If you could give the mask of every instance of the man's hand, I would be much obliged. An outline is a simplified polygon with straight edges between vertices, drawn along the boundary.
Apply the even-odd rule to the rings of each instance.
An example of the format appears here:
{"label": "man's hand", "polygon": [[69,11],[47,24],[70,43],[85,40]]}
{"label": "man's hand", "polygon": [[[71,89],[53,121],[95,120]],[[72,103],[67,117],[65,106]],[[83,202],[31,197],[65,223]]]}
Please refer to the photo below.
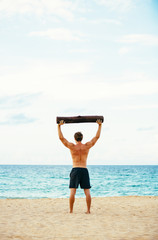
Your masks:
{"label": "man's hand", "polygon": [[64,124],[64,120],[61,120],[58,125],[60,126]]}
{"label": "man's hand", "polygon": [[98,119],[97,119],[96,124],[97,122],[99,126],[100,125],[102,124],[102,120]]}

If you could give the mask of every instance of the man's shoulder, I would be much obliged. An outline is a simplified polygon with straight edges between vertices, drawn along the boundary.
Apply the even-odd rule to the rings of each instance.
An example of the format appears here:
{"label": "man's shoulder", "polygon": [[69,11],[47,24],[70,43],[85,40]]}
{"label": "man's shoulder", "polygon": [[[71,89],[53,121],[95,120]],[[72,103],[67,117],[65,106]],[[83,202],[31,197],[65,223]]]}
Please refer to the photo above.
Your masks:
{"label": "man's shoulder", "polygon": [[89,143],[88,142],[84,144],[83,144],[81,148],[84,150],[88,150],[89,148]]}
{"label": "man's shoulder", "polygon": [[71,149],[72,148],[76,145],[70,142],[66,140],[68,139],[62,138],[61,140],[63,144],[67,147]]}

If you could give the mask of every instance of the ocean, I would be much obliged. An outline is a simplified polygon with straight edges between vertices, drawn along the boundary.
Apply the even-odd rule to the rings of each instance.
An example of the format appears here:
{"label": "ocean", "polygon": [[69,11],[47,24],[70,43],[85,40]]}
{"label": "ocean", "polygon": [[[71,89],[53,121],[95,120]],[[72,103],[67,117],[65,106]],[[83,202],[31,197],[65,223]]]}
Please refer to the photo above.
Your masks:
{"label": "ocean", "polygon": [[[45,198],[69,198],[69,176],[72,166],[54,165],[0,165],[0,199],[13,198],[26,198],[30,199]],[[109,165],[93,165],[88,166],[90,177],[90,182],[92,187],[91,192],[92,197],[124,196],[143,196],[147,195],[152,196],[158,196],[158,165],[144,165],[146,166],[138,165],[134,166],[124,165],[118,165],[120,166],[113,165],[109,166]],[[82,189],[78,188],[76,195],[76,197],[85,197]]]}

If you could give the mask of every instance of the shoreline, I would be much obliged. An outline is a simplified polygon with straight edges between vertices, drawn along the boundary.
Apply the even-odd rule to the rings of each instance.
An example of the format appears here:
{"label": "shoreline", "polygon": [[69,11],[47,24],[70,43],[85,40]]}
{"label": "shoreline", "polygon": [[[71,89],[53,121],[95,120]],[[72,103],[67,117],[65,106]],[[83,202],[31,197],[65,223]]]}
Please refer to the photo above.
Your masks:
{"label": "shoreline", "polygon": [[24,240],[34,240],[38,239],[47,240],[73,240],[77,239],[90,240],[146,240],[158,240],[158,196],[118,196],[114,197],[92,197],[91,214],[85,214],[86,208],[86,203],[85,198],[76,198],[74,205],[74,214],[69,213],[69,198],[53,198],[31,199],[0,199],[0,239],[5,240],[13,239]]}
{"label": "shoreline", "polygon": [[[69,195],[68,197],[35,197],[31,198],[21,197],[12,197],[14,198],[10,197],[0,198],[0,202],[2,200],[20,200],[18,199],[25,200],[37,200],[42,199],[40,200],[49,199],[53,199],[51,200],[56,199],[56,200],[59,199],[69,199]],[[91,192],[91,195],[92,199],[99,198],[99,199],[102,198],[121,198],[132,197],[130,198],[135,197],[156,197],[157,199],[158,195],[128,195],[112,196],[93,196]],[[85,194],[83,197],[77,196],[75,196],[75,199],[85,199]]]}
{"label": "shoreline", "polygon": [[[19,197],[12,198],[8,197],[10,198],[0,198],[0,202],[2,200],[48,200],[46,199],[51,200],[56,200],[61,199],[65,200],[63,199],[67,200],[69,199],[69,195],[68,197],[40,197],[26,198],[21,197],[17,198]],[[92,195],[91,193],[91,198],[94,199],[99,199],[104,198],[102,199],[106,198],[104,199],[109,198],[130,198],[137,197],[135,198],[139,197],[142,198],[144,197],[151,198],[158,198],[158,195],[131,195],[115,196],[92,196]],[[79,196],[75,196],[75,199],[85,199],[85,196],[81,197]]]}

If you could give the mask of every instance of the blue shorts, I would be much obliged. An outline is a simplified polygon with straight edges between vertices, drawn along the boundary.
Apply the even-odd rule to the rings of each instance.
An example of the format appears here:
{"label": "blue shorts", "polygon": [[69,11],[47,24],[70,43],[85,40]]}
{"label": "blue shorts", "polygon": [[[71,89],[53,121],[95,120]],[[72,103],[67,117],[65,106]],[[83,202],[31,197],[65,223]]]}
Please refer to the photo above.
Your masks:
{"label": "blue shorts", "polygon": [[79,183],[81,188],[82,189],[89,189],[91,188],[90,184],[90,180],[88,170],[89,169],[85,168],[75,167],[77,168],[73,168],[70,173],[70,181],[69,188],[78,188]]}

